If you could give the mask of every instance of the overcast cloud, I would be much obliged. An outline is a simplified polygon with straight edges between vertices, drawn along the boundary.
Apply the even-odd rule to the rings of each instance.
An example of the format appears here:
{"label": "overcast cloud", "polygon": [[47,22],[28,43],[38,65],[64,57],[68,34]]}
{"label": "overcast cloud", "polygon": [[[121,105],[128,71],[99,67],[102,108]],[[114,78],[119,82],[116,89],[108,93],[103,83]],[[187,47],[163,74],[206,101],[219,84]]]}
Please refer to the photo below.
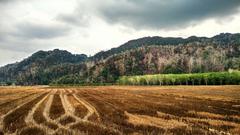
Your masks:
{"label": "overcast cloud", "polygon": [[99,51],[109,49],[120,45],[129,40],[146,36],[161,36],[165,37],[169,36],[186,37],[193,35],[200,36],[206,36],[210,37],[223,32],[238,33],[240,29],[240,0],[88,0],[90,1],[82,0],[0,0],[0,66],[18,61],[39,50],[47,50],[56,48],[65,49],[73,53],[84,53],[88,55],[92,55]]}
{"label": "overcast cloud", "polygon": [[109,4],[103,5],[105,6],[100,7],[100,11],[104,18],[110,23],[121,23],[125,25],[128,25],[137,29],[147,28],[160,29],[170,29],[170,30],[175,28],[186,27],[190,25],[196,24],[205,19],[212,18],[219,20],[230,15],[237,13],[240,4],[240,0],[166,0],[115,0]]}
{"label": "overcast cloud", "polygon": [[58,26],[54,25],[50,26],[38,24],[30,23],[19,23],[21,24],[17,24],[16,29],[17,29],[15,33],[13,33],[13,36],[19,37],[27,39],[49,39],[57,37],[66,35],[71,29],[67,27],[63,26]]}

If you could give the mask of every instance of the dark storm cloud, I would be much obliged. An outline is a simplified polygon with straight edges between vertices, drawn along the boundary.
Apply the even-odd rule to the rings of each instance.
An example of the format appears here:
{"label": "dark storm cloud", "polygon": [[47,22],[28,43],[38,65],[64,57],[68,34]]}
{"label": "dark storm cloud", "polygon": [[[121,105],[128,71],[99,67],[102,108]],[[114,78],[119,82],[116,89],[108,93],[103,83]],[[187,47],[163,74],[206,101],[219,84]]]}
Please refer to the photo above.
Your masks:
{"label": "dark storm cloud", "polygon": [[13,36],[22,38],[31,39],[49,39],[58,37],[66,35],[70,30],[70,28],[62,26],[48,26],[36,24],[26,23],[22,24],[18,24],[16,27],[17,30],[13,33],[12,34]]}
{"label": "dark storm cloud", "polygon": [[211,18],[216,19],[220,19],[230,15],[234,14],[238,11],[240,4],[240,0],[112,0],[107,3],[103,5],[98,7],[100,15],[110,24],[114,23],[118,23],[136,28],[150,28],[167,29],[178,28],[191,25],[203,20]]}

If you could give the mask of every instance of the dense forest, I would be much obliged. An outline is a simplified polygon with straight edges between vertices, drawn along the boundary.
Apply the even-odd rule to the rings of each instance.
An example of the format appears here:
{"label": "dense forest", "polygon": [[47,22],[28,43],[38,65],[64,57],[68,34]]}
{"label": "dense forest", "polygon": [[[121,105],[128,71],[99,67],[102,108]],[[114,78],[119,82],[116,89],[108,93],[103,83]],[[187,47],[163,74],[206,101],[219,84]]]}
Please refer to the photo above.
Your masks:
{"label": "dense forest", "polygon": [[102,51],[91,57],[87,57],[85,54],[75,55],[63,50],[44,51],[40,51],[20,62],[4,66],[5,67],[0,68],[0,80],[1,84],[36,85],[46,85],[51,83],[56,84],[77,84],[114,83],[118,80],[120,76],[129,76],[151,74],[179,74],[194,73],[217,72],[229,71],[229,69],[240,70],[240,34],[234,34],[224,33],[210,38],[193,36],[185,39],[181,38],[146,37],[130,41],[116,48],[106,51]]}

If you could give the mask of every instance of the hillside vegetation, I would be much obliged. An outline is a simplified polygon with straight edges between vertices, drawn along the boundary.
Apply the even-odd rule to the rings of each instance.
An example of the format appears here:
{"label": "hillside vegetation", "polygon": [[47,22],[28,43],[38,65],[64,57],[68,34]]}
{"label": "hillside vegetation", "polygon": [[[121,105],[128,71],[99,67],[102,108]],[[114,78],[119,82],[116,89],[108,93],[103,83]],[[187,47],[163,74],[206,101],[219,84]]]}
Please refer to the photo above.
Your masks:
{"label": "hillside vegetation", "polygon": [[118,81],[117,82],[122,85],[239,85],[240,83],[240,71],[230,71],[228,72],[219,72],[203,73],[183,74],[161,74],[153,75],[133,76],[126,76],[120,77]]}
{"label": "hillside vegetation", "polygon": [[8,65],[4,67],[0,68],[0,82],[5,83],[14,83],[22,85],[46,84],[49,84],[52,80],[65,75],[69,74],[78,73],[86,69],[85,65],[81,64],[81,62],[85,61],[87,58],[87,56],[83,54],[79,55],[74,55],[66,51],[56,49],[52,51],[39,51],[35,53],[31,56],[27,58],[20,62]]}
{"label": "hillside vegetation", "polygon": [[63,50],[43,51],[39,51],[28,58],[20,62],[8,65],[4,67],[0,68],[0,83],[4,84],[8,83],[9,84],[13,83],[23,85],[38,85],[54,83],[92,84],[114,83],[118,80],[120,76],[128,76],[152,74],[180,74],[195,73],[218,72],[228,71],[229,69],[240,70],[240,34],[231,34],[227,33],[215,36],[211,38],[193,36],[185,39],[181,38],[146,37],[130,41],[117,48],[114,48],[108,51],[102,51],[91,57],[87,57],[86,55],[75,55]]}
{"label": "hillside vegetation", "polygon": [[114,82],[119,76],[130,75],[160,74],[169,74],[192,73],[217,72],[221,72],[226,71],[229,69],[240,69],[240,56],[239,58],[240,51],[240,47],[236,45],[223,46],[207,44],[191,43],[192,44],[173,46],[156,46],[142,47],[124,52],[114,56],[109,57],[105,60],[97,62],[94,66],[90,68],[88,73],[89,81],[96,82]]}

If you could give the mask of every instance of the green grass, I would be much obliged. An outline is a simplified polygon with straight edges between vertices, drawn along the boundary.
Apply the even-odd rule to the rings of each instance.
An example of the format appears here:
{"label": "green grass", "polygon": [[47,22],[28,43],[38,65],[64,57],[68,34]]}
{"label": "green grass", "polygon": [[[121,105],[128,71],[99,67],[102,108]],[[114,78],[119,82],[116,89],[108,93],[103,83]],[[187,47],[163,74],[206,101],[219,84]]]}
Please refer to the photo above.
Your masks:
{"label": "green grass", "polygon": [[228,72],[215,72],[203,73],[183,74],[158,74],[152,75],[132,76],[126,76],[120,77],[117,81],[118,84],[123,85],[239,85],[240,83],[240,71],[230,71]]}

